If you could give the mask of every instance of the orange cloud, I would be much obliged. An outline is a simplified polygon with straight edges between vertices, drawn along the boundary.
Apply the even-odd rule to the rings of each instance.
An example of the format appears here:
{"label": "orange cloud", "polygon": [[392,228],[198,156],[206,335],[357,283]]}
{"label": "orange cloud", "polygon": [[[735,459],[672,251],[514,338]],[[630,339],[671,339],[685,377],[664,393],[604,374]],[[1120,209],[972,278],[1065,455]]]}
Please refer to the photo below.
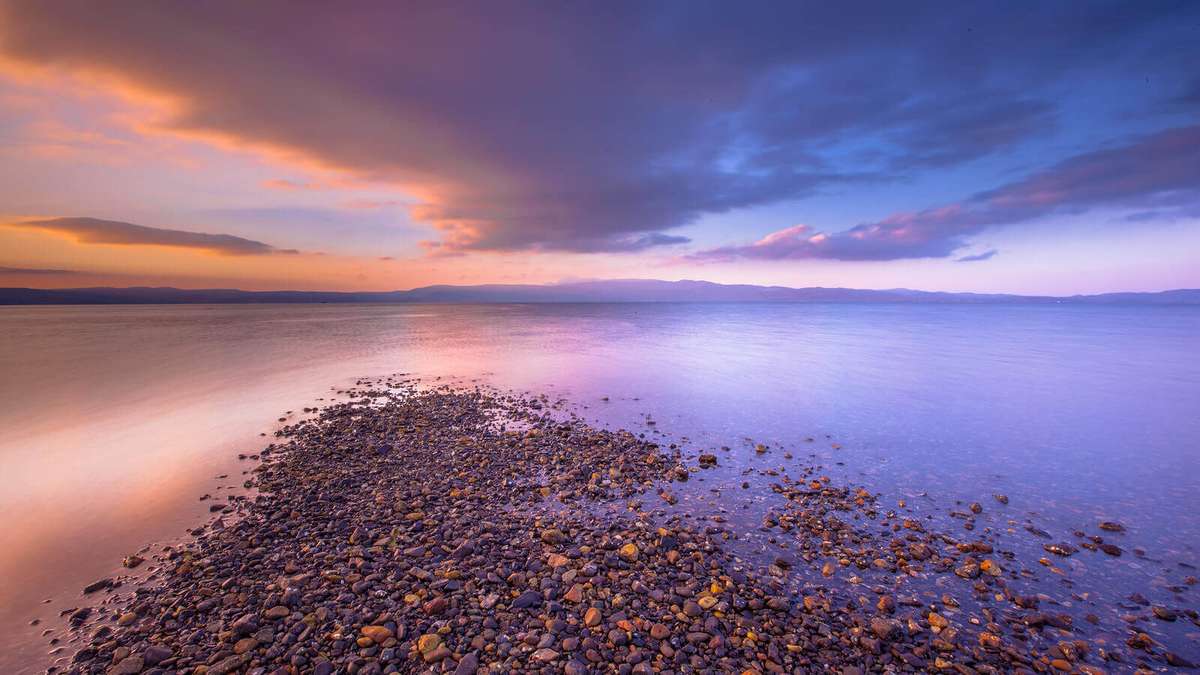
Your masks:
{"label": "orange cloud", "polygon": [[61,217],[48,219],[19,221],[8,223],[10,227],[35,229],[68,236],[79,243],[127,246],[158,246],[197,249],[222,255],[237,255],[297,254],[295,249],[280,249],[265,243],[227,234],[215,234],[149,227],[123,222],[84,217]]}

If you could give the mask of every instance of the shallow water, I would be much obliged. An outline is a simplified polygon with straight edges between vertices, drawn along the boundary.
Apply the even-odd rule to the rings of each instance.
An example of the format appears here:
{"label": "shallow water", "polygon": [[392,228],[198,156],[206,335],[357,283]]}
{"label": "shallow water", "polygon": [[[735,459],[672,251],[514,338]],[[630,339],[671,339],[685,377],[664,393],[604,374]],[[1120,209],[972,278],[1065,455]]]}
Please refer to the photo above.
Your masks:
{"label": "shallow water", "polygon": [[[398,372],[470,380],[566,397],[588,419],[665,434],[694,452],[729,446],[707,481],[713,487],[732,489],[744,467],[785,465],[784,449],[896,502],[902,499],[941,517],[976,500],[984,505],[980,526],[1014,530],[1012,548],[1036,557],[1042,541],[1023,532],[1029,523],[1067,542],[1076,528],[1095,533],[1099,520],[1120,520],[1129,531],[1111,538],[1129,552],[1118,559],[1087,552],[1056,562],[1069,573],[1071,592],[1048,580],[1038,590],[1051,596],[1093,588],[1114,603],[1135,590],[1169,607],[1196,608],[1200,587],[1180,587],[1200,562],[1200,307],[993,305],[623,305],[358,306],[336,305],[49,307],[0,307],[0,636],[0,669],[40,661],[51,647],[41,635],[61,610],[80,605],[82,585],[118,570],[121,558],[152,542],[176,538],[208,516],[201,494],[220,494],[243,481],[236,453],[257,452],[280,415],[313,404],[360,378]],[[1196,627],[1185,619],[1155,635],[1180,651],[1196,637]],[[772,446],[769,455],[755,458],[754,442]],[[1005,508],[990,498],[997,492],[1010,497]]]}

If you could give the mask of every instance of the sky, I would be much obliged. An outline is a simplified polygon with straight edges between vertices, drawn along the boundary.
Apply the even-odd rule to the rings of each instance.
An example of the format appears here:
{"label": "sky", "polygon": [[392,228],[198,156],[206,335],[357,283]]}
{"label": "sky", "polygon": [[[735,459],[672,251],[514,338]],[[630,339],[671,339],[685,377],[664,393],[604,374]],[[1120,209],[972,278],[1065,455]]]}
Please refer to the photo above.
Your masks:
{"label": "sky", "polygon": [[0,0],[0,287],[158,286],[320,290],[393,290],[433,284],[541,283],[610,278],[701,279],[724,283],[1060,294],[1200,287],[1200,2],[1134,2],[595,2],[120,2]]}

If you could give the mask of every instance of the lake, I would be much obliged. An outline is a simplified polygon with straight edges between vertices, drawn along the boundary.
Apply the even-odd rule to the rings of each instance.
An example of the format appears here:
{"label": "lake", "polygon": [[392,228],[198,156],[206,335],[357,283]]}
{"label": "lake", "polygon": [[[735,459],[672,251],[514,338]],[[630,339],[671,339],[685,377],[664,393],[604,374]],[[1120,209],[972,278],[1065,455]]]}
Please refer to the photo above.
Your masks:
{"label": "lake", "polygon": [[[1124,524],[1121,558],[1082,554],[1056,562],[1072,581],[1030,580],[1037,591],[1097,618],[1118,640],[1122,600],[1135,590],[1157,604],[1195,608],[1197,589],[1186,582],[1200,558],[1200,306],[820,304],[549,304],[545,305],[256,305],[0,307],[0,670],[42,669],[61,611],[81,605],[83,585],[120,571],[121,559],[151,543],[177,540],[209,515],[199,496],[238,489],[247,467],[236,454],[257,452],[280,422],[365,377],[399,373],[461,384],[477,382],[564,398],[574,412],[603,425],[627,427],[698,451],[722,448],[724,472],[713,472],[704,487],[710,508],[731,510],[733,485],[755,461],[785,462],[779,453],[755,460],[754,444],[794,449],[836,477],[918,507],[931,519],[962,529],[954,514],[979,501],[982,526],[1011,532],[1013,550],[1036,559],[1043,540],[1024,532],[1027,525],[1063,540],[1106,519]],[[1196,661],[1197,627],[1186,620],[1140,628]]]}

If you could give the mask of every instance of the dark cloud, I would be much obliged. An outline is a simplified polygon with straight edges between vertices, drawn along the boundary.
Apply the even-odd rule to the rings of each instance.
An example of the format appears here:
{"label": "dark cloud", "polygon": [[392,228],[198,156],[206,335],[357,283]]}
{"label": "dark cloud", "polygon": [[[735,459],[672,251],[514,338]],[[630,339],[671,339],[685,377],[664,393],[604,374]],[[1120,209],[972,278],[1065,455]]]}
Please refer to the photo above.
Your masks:
{"label": "dark cloud", "polygon": [[8,267],[0,266],[0,276],[46,276],[77,275],[82,273],[75,270],[43,268],[26,268]]}
{"label": "dark cloud", "polygon": [[963,256],[957,259],[957,262],[977,262],[989,260],[998,254],[998,250],[993,249],[977,254]]}
{"label": "dark cloud", "polygon": [[119,245],[148,245],[198,249],[225,255],[298,254],[294,249],[279,249],[261,242],[226,234],[214,234],[150,227],[123,222],[84,217],[63,217],[48,219],[18,221],[7,224],[13,227],[43,230],[69,236],[81,243]]}
{"label": "dark cloud", "polygon": [[[1098,66],[1182,71],[1195,36],[1171,33],[1197,5],[1148,3],[1045,3],[1014,8],[1004,3],[732,3],[695,1],[583,3],[358,3],[352,12],[334,3],[259,2],[123,3],[119,12],[101,2],[12,0],[0,4],[0,54],[21,63],[76,68],[117,76],[141,89],[167,94],[177,107],[165,125],[174,130],[212,134],[295,153],[365,178],[400,183],[423,202],[414,212],[444,231],[429,249],[451,253],[478,249],[599,250],[632,251],[681,241],[663,233],[707,214],[802,197],[852,181],[898,179],[926,167],[946,167],[987,156],[1051,129],[1057,114],[1046,93],[1057,82],[1086,75]],[[1157,45],[1134,65],[1122,59],[1132,45]],[[275,181],[281,189],[309,189],[297,181]]]}
{"label": "dark cloud", "polygon": [[699,260],[730,260],[738,258],[793,259],[881,260],[948,257],[968,244],[969,237],[987,228],[1020,223],[1055,214],[1084,212],[1099,207],[1144,209],[1156,206],[1177,207],[1200,204],[1200,125],[1173,129],[1149,135],[1126,145],[1077,155],[1025,178],[973,196],[963,201],[912,213],[896,214],[878,222],[863,224],[842,232],[823,234],[803,224],[775,232],[752,244],[726,246],[699,252],[689,257]]}

